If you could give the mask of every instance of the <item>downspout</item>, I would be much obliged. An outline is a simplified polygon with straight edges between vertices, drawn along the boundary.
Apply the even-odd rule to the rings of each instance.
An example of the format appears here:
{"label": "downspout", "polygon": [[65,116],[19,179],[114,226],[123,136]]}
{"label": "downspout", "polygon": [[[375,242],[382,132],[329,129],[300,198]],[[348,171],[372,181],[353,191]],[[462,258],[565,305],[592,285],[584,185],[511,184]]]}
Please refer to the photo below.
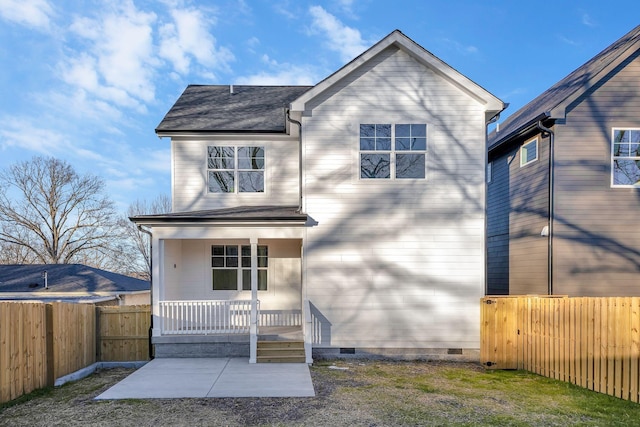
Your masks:
{"label": "downspout", "polygon": [[153,352],[152,341],[153,319],[153,270],[152,237],[152,232],[141,225],[138,225],[137,227],[139,231],[144,233],[148,235],[150,239],[149,246],[149,253],[150,257],[149,262],[150,269],[149,271],[150,293],[151,312],[150,317],[150,327],[148,331],[148,338],[149,356],[150,360],[154,359]]}
{"label": "downspout", "polygon": [[299,121],[291,118],[289,108],[286,111],[286,117],[289,122],[298,125],[299,129],[299,203],[297,212],[301,214],[303,206],[302,185],[302,170],[303,166],[302,159],[303,161],[302,150],[302,123]]}
{"label": "downspout", "polygon": [[541,119],[537,124],[538,129],[542,131],[541,137],[549,136],[549,167],[548,200],[549,211],[548,216],[548,291],[548,295],[553,295],[553,234],[554,212],[554,198],[553,194],[554,182],[554,131],[551,129],[543,126]]}

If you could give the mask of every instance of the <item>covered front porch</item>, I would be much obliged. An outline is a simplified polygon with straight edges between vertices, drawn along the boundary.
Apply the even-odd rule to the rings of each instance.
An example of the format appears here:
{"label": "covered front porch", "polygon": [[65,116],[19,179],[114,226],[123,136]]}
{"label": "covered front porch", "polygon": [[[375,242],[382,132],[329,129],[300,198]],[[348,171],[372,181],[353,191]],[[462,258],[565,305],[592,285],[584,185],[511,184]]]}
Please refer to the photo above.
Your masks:
{"label": "covered front porch", "polygon": [[303,301],[302,260],[304,228],[307,217],[291,208],[248,207],[199,212],[138,217],[134,221],[150,229],[153,247],[152,308],[152,339],[157,357],[249,357],[250,363],[257,363],[259,355],[258,341],[298,341],[303,347],[301,351],[304,361],[311,362],[311,341],[306,340],[306,318],[311,316]]}

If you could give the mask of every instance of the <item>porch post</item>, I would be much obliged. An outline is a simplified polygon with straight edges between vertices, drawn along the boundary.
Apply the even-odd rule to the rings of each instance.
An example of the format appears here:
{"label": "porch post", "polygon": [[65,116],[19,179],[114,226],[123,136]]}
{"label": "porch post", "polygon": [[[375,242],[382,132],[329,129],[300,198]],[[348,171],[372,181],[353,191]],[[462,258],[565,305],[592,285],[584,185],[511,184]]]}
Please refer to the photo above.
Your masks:
{"label": "porch post", "polygon": [[257,265],[258,261],[257,252],[257,238],[254,237],[250,238],[251,252],[251,303],[250,326],[250,358],[249,363],[257,363],[257,303],[258,274]]}

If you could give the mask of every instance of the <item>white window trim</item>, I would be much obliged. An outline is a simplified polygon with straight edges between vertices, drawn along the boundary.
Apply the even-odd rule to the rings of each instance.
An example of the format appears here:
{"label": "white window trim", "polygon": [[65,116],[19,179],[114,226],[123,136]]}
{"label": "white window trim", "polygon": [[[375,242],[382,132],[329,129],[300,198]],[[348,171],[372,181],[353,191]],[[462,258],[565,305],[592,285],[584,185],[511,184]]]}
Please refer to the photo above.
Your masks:
{"label": "white window trim", "polygon": [[[539,157],[539,149],[538,138],[536,137],[524,143],[521,147],[519,151],[520,157],[520,167],[523,167],[528,165],[537,161]],[[532,144],[530,143],[535,143],[536,151],[536,155],[534,159],[527,161],[526,161],[524,156],[523,155],[524,150],[527,145]]]}
{"label": "white window trim", "polygon": [[[211,243],[208,247],[209,276],[209,280],[208,291],[216,293],[217,296],[222,293],[237,292],[252,292],[249,290],[243,290],[243,271],[252,269],[249,267],[242,267],[242,246],[250,246],[244,243],[236,244],[238,243]],[[221,246],[225,247],[230,246],[237,246],[238,252],[238,266],[234,268],[237,270],[237,285],[236,289],[227,289],[223,290],[219,289],[213,289],[213,270],[233,269],[233,267],[211,267],[211,248],[214,246]],[[267,247],[267,267],[256,266],[258,271],[267,271],[267,289],[258,289],[259,292],[264,293],[270,291],[269,269],[268,265],[270,257],[268,254],[269,252],[269,245],[263,245],[261,244],[257,246],[263,246]]]}
{"label": "white window trim", "polygon": [[[619,130],[640,131],[640,128],[636,127],[612,127],[611,134],[610,144],[611,148],[610,161],[610,182],[611,188],[640,188],[640,184],[630,184],[614,184],[614,142],[615,132]],[[636,157],[624,157],[629,159],[633,159]]]}
{"label": "white window trim", "polygon": [[[399,182],[426,181],[428,178],[428,170],[427,166],[430,143],[430,131],[431,125],[427,122],[422,122],[418,120],[410,120],[388,121],[383,119],[378,121],[361,121],[355,124],[357,142],[355,151],[356,157],[356,176],[358,182],[373,182],[377,183],[390,182]],[[360,150],[360,124],[390,124],[392,129],[391,138],[391,150]],[[395,126],[402,124],[426,124],[426,150],[396,150],[395,145]],[[390,154],[390,178],[363,178],[361,175],[361,154]],[[396,154],[425,154],[425,163],[424,168],[425,174],[425,178],[396,178]]]}
{"label": "white window trim", "polygon": [[[242,143],[233,142],[207,143],[205,146],[205,161],[205,179],[204,192],[205,196],[224,197],[236,196],[241,195],[242,197],[247,196],[254,196],[258,195],[263,196],[267,194],[268,184],[267,186],[268,180],[267,168],[268,160],[267,147],[264,143],[243,141]],[[208,166],[208,147],[234,147],[234,181],[236,184],[233,192],[209,192],[209,171],[211,171]],[[247,171],[244,169],[242,170],[238,169],[238,160],[237,151],[239,147],[261,147],[264,151],[264,168],[262,169],[263,175],[264,187],[262,192],[239,192],[238,178],[239,171]]]}

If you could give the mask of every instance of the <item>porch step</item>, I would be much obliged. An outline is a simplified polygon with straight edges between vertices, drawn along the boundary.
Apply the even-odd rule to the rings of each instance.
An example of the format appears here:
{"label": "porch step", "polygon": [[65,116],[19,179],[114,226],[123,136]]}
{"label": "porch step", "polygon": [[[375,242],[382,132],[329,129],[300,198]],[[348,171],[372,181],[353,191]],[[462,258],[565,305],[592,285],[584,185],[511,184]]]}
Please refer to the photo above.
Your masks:
{"label": "porch step", "polygon": [[304,341],[258,341],[257,346],[257,363],[304,363],[306,360],[305,356]]}

